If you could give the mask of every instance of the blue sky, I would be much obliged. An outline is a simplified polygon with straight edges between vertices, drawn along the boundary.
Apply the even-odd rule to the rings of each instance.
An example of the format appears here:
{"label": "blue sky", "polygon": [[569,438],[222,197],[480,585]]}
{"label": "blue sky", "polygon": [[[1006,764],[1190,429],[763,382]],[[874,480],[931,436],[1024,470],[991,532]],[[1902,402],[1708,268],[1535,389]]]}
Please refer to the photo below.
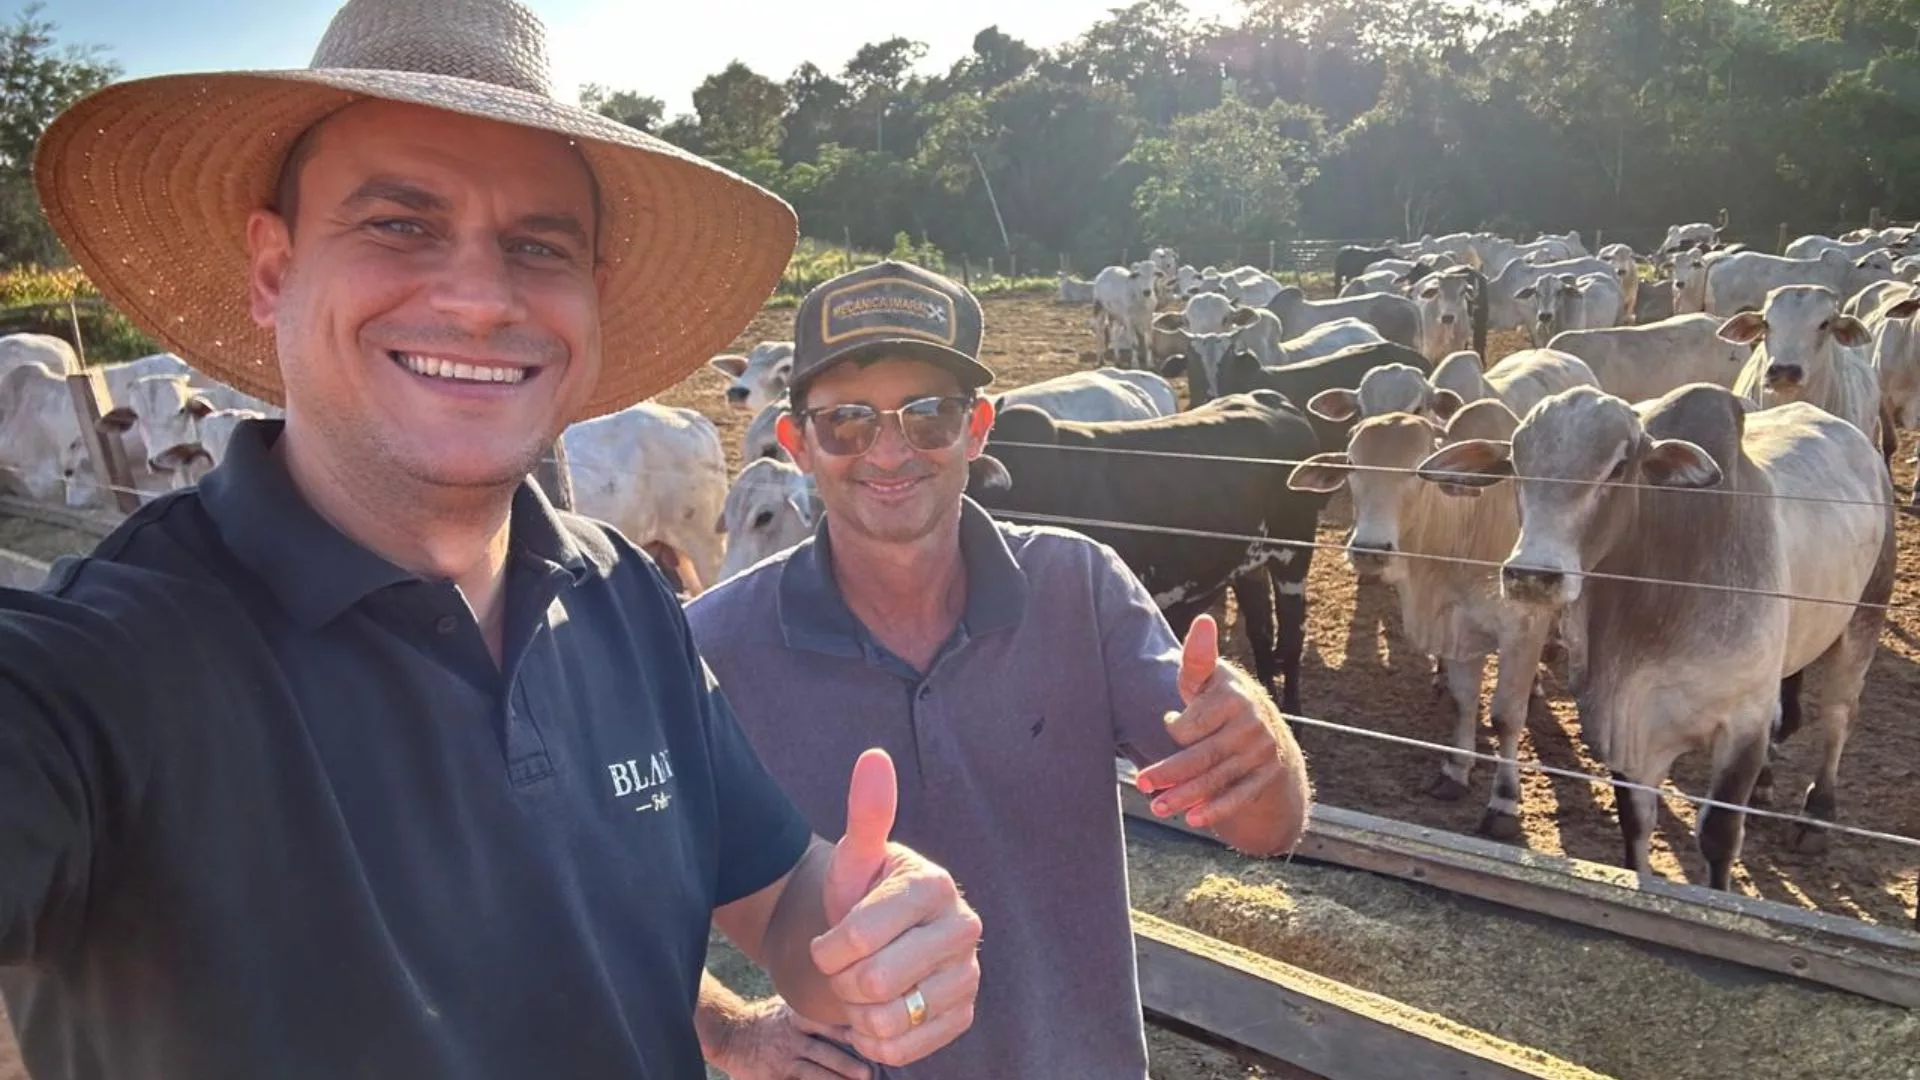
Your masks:
{"label": "blue sky", "polygon": [[[778,79],[805,60],[834,71],[862,44],[900,34],[929,44],[927,65],[941,69],[969,50],[974,33],[990,24],[1042,48],[1071,39],[1125,0],[971,0],[922,4],[862,0],[694,0],[688,4],[663,4],[648,0],[527,0],[546,23],[556,86],[569,93],[588,80],[665,98],[670,113],[691,110],[690,93],[699,80],[737,58]],[[44,7],[41,16],[57,24],[62,42],[103,46],[129,76],[216,69],[304,66],[340,0],[55,0]],[[1187,0],[1197,14],[1225,16],[1239,10],[1235,0]],[[19,0],[0,0],[9,16],[25,7]]]}

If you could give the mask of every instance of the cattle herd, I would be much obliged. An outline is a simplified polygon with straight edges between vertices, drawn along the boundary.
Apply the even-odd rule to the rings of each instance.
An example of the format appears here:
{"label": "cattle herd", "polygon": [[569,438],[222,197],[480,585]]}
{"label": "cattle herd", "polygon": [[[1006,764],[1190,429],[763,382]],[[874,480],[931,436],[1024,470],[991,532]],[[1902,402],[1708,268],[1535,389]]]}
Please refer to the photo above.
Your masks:
{"label": "cattle herd", "polygon": [[[1576,232],[1523,242],[1476,232],[1338,251],[1332,299],[1312,299],[1255,267],[1193,269],[1170,248],[1083,281],[1061,274],[1058,301],[1085,308],[1098,368],[993,393],[998,420],[969,478],[968,495],[1008,521],[1073,528],[1111,546],[1140,577],[1177,632],[1230,593],[1258,676],[1288,711],[1312,713],[1312,688],[1300,686],[1310,571],[1322,510],[1344,488],[1354,516],[1344,555],[1360,580],[1397,593],[1403,627],[1456,713],[1451,742],[1428,792],[1457,800],[1469,790],[1486,657],[1499,658],[1489,713],[1502,757],[1480,827],[1497,838],[1519,835],[1519,741],[1542,663],[1563,662],[1587,743],[1618,779],[1658,787],[1685,751],[1709,751],[1714,801],[1757,806],[1771,798],[1770,754],[1804,722],[1819,747],[1817,774],[1803,800],[1809,818],[1836,819],[1838,766],[1893,593],[1898,499],[1890,473],[1898,428],[1920,422],[1920,235],[1911,227],[1796,240],[1780,257],[1722,244],[1713,225],[1674,226],[1650,253],[1615,244],[1589,254]],[[724,407],[748,416],[740,473],[729,480],[718,427],[697,411],[651,402],[570,427],[562,437],[576,506],[648,547],[692,594],[787,548],[813,532],[823,507],[774,438],[794,357],[791,341],[769,341],[710,363],[728,378]],[[101,423],[126,442],[143,487],[183,487],[218,460],[232,422],[271,411],[161,355],[108,369],[113,408]],[[100,499],[60,374],[62,344],[21,334],[0,341],[0,466],[35,498]],[[1703,807],[1697,839],[1714,887],[1728,887],[1744,817]],[[1647,873],[1655,796],[1624,788],[1618,801],[1624,864]],[[1486,364],[1489,331],[1523,331],[1532,347]],[[1827,833],[1803,826],[1791,842],[1817,852]]]}

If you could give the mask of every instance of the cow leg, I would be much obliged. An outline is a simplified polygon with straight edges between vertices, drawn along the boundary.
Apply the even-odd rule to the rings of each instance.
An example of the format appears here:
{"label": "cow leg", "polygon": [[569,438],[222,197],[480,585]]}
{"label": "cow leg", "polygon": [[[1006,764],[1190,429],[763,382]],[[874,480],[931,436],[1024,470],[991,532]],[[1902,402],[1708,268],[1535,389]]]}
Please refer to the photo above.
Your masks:
{"label": "cow leg", "polygon": [[[1742,806],[1748,805],[1756,780],[1766,763],[1769,743],[1766,733],[1769,723],[1750,722],[1722,732],[1716,742],[1710,797],[1717,801]],[[1698,844],[1709,868],[1709,886],[1724,891],[1730,888],[1732,866],[1741,849],[1746,813],[1713,806],[1702,806],[1698,818]]]}
{"label": "cow leg", "polygon": [[1281,704],[1283,712],[1298,714],[1301,710],[1300,667],[1304,649],[1306,610],[1305,581],[1274,578],[1278,617],[1278,661],[1284,686]]}
{"label": "cow leg", "polygon": [[1274,611],[1268,572],[1263,567],[1233,578],[1230,585],[1236,604],[1237,616],[1248,640],[1256,677],[1270,696],[1275,696],[1274,627]]}
{"label": "cow leg", "polygon": [[[1641,874],[1650,876],[1652,872],[1649,857],[1649,841],[1657,817],[1658,800],[1650,793],[1634,789],[1616,788],[1616,799],[1624,849],[1622,865]],[[1630,782],[1633,778],[1615,769],[1612,776],[1617,780]]]}
{"label": "cow leg", "polygon": [[1455,659],[1446,665],[1450,695],[1455,711],[1455,727],[1453,744],[1458,750],[1470,752],[1449,755],[1427,790],[1429,796],[1444,801],[1455,801],[1467,794],[1473,763],[1470,753],[1475,747],[1479,709],[1479,699],[1484,661]]}
{"label": "cow leg", "polygon": [[1493,791],[1479,831],[1498,840],[1512,840],[1522,835],[1518,813],[1521,795],[1517,745],[1525,728],[1537,682],[1540,657],[1552,622],[1534,616],[1523,623],[1500,651],[1497,678],[1490,710],[1498,741],[1498,758]]}
{"label": "cow leg", "polygon": [[1774,796],[1774,779],[1771,765],[1772,753],[1798,730],[1802,722],[1801,693],[1805,669],[1788,676],[1781,681],[1779,695],[1779,718],[1769,741],[1768,760],[1763,766],[1755,785],[1750,806],[1770,806]]}
{"label": "cow leg", "polygon": [[[1872,643],[1862,646],[1849,640],[1850,635],[1835,645],[1840,655],[1816,663],[1821,668],[1818,686],[1820,705],[1817,716],[1816,731],[1820,752],[1818,772],[1805,793],[1804,810],[1806,816],[1824,821],[1834,821],[1837,814],[1837,771],[1851,728],[1858,718],[1860,694],[1868,664],[1854,661],[1854,653],[1864,653],[1870,660]],[[1829,832],[1814,825],[1797,824],[1791,840],[1793,850],[1805,854],[1823,854],[1828,847]]]}

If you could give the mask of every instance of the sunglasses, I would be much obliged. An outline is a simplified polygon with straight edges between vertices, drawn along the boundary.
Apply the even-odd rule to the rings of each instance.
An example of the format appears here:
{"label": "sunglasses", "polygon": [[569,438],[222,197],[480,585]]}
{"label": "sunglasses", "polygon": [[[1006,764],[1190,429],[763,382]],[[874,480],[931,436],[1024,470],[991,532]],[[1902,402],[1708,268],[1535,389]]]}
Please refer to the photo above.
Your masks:
{"label": "sunglasses", "polygon": [[858,456],[870,450],[877,440],[885,417],[893,417],[905,442],[918,451],[935,451],[951,448],[966,430],[975,399],[971,396],[923,397],[906,403],[898,409],[879,410],[865,404],[847,404],[806,410],[801,416],[813,425],[815,445],[832,456]]}

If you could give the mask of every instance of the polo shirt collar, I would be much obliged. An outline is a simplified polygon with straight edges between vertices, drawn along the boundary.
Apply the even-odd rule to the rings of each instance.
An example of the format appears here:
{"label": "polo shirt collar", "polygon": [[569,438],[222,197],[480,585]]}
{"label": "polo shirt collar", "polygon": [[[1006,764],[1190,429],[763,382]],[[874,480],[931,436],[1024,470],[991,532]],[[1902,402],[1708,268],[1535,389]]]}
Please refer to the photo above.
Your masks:
{"label": "polo shirt collar", "polygon": [[[851,659],[863,656],[861,627],[845,602],[834,575],[827,518],[823,515],[812,539],[799,545],[782,565],[778,589],[779,617],[787,646]],[[962,495],[959,527],[961,552],[968,576],[968,593],[962,622],[972,637],[1015,627],[1023,617],[1027,593],[1026,577],[1008,547],[998,525],[978,503]]]}
{"label": "polo shirt collar", "polygon": [[[352,540],[313,509],[300,493],[272,447],[284,430],[283,419],[248,420],[237,427],[221,465],[198,483],[200,497],[224,540],[237,559],[257,575],[297,622],[312,630],[323,626],[374,592],[391,585],[428,580],[394,564]],[[592,570],[591,563],[536,484],[527,481],[516,491],[512,508],[510,548],[516,553],[568,571],[578,583]]]}

